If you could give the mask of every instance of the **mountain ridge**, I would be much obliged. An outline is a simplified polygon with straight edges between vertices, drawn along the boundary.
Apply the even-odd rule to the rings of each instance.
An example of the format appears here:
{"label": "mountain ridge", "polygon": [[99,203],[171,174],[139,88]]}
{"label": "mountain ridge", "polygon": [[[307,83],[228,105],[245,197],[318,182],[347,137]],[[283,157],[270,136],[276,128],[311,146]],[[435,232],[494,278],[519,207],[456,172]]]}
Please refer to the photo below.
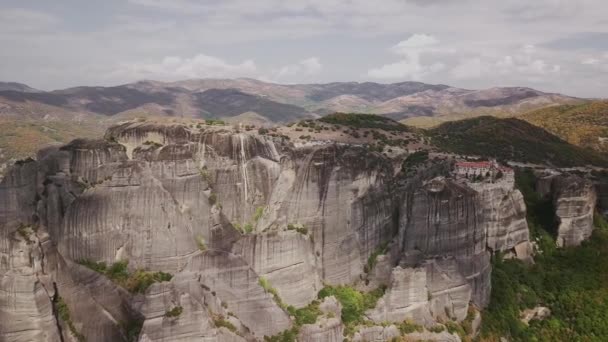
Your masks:
{"label": "mountain ridge", "polygon": [[[49,91],[30,91],[30,87],[23,85],[24,92],[13,88],[0,91],[0,102],[13,101],[22,103],[27,101],[38,102],[80,112],[89,112],[111,116],[136,109],[147,104],[158,104],[167,111],[154,114],[210,118],[210,111],[205,110],[207,103],[197,101],[198,94],[212,89],[226,90],[223,96],[228,97],[219,101],[225,103],[228,108],[216,108],[211,115],[215,118],[229,117],[252,111],[264,117],[267,106],[276,107],[280,104],[300,107],[298,118],[289,115],[285,118],[274,115],[271,121],[284,122],[309,116],[319,116],[336,111],[378,114],[389,114],[398,119],[422,116],[434,117],[438,116],[480,112],[495,113],[500,112],[517,113],[527,110],[537,109],[548,105],[577,103],[584,100],[561,94],[544,92],[526,87],[496,87],[478,90],[463,89],[441,84],[430,84],[409,81],[394,83],[356,82],[342,82],[303,84],[280,84],[245,78],[232,79],[192,79],[170,82],[146,80],[109,87],[85,86]],[[235,94],[228,92],[229,88],[258,98],[254,102],[261,106],[255,110],[246,107],[239,114],[230,109],[236,106],[228,99]]]}

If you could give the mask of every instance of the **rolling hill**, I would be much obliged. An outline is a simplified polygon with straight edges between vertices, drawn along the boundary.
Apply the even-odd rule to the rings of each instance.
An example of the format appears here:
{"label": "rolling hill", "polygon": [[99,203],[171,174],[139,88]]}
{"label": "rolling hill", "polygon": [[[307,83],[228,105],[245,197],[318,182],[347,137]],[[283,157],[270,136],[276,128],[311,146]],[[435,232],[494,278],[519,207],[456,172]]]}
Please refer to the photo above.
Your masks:
{"label": "rolling hill", "polygon": [[487,116],[444,123],[437,127],[426,132],[433,144],[446,151],[460,154],[475,155],[506,160],[538,164],[548,164],[562,167],[583,166],[587,165],[608,166],[608,158],[594,151],[573,145],[539,127],[533,125],[525,121],[514,118],[503,119]]}
{"label": "rolling hill", "polygon": [[568,105],[554,106],[533,111],[520,116],[521,119],[547,130],[572,144],[593,149],[603,153],[608,153],[608,101],[598,101],[576,105]]}

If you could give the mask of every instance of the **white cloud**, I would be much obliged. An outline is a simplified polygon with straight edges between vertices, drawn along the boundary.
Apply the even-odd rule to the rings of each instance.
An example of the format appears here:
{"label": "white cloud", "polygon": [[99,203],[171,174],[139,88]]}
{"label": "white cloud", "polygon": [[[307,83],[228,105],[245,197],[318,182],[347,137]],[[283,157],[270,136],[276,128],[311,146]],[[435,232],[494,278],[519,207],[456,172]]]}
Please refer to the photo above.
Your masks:
{"label": "white cloud", "polygon": [[444,50],[434,47],[440,43],[438,39],[431,35],[417,33],[391,47],[389,51],[402,56],[402,59],[396,62],[383,65],[379,67],[370,69],[367,74],[369,77],[381,79],[404,79],[421,80],[428,75],[443,70],[446,64],[439,62],[435,62],[423,63],[423,55],[441,52]]}
{"label": "white cloud", "polygon": [[318,57],[311,57],[302,60],[297,63],[284,66],[274,72],[272,79],[279,81],[287,79],[287,80],[291,79],[292,81],[294,76],[300,76],[298,77],[314,75],[320,72],[322,68],[322,65]]}
{"label": "white cloud", "polygon": [[481,53],[475,56],[463,57],[450,71],[450,75],[457,80],[470,80],[475,79],[490,78],[498,76],[509,78],[533,79],[535,77],[559,73],[561,70],[561,66],[547,61],[538,55],[538,50],[534,45],[528,44],[523,46],[518,50],[513,50],[514,54],[505,56],[489,55]]}
{"label": "white cloud", "polygon": [[398,62],[384,65],[380,67],[371,69],[367,72],[369,77],[381,79],[401,79],[422,80],[426,75],[440,71],[444,69],[445,65],[441,63],[435,63],[428,65],[422,65],[418,59],[405,59]]}
{"label": "white cloud", "polygon": [[419,49],[437,45],[440,41],[432,35],[423,34],[415,34],[407,39],[400,42],[391,48],[392,51],[398,54],[407,54],[414,49]]}
{"label": "white cloud", "polygon": [[203,54],[199,54],[189,58],[184,58],[177,56],[168,56],[164,58],[160,62],[138,63],[122,64],[107,76],[110,78],[123,77],[127,77],[131,79],[145,79],[174,80],[194,78],[223,78],[246,77],[256,77],[260,76],[256,64],[251,60],[246,60],[240,63],[234,64],[229,63],[219,58]]}

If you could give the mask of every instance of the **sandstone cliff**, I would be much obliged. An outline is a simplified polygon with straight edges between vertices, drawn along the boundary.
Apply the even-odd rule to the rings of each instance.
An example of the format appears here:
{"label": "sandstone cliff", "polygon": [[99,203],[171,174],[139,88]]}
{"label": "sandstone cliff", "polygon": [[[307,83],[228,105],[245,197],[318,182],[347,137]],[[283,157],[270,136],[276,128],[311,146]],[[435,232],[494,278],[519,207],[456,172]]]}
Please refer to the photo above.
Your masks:
{"label": "sandstone cliff", "polygon": [[[226,126],[197,126],[174,123],[129,122],[109,129],[104,140],[76,140],[63,147],[41,151],[38,160],[14,166],[0,184],[0,341],[55,341],[85,338],[89,341],[186,341],[190,340],[223,341],[261,340],[295,325],[287,306],[299,308],[310,304],[324,284],[349,284],[365,290],[383,284],[389,286],[377,306],[366,313],[368,319],[380,323],[413,320],[430,327],[439,320],[464,320],[470,301],[480,307],[487,306],[490,292],[490,251],[507,251],[529,241],[522,195],[509,184],[467,184],[449,178],[449,161],[436,159],[408,170],[394,169],[400,162],[358,145],[323,143],[295,147],[287,138],[234,130]],[[343,340],[344,328],[332,303],[323,303],[327,313],[317,323],[300,327],[300,341]],[[146,278],[158,270],[172,275],[142,289],[127,291],[130,283],[118,281],[109,274],[88,269],[128,260],[128,272]],[[396,334],[393,328],[379,327],[360,331],[358,338],[388,339]],[[70,311],[69,319],[58,311]]]}
{"label": "sandstone cliff", "polygon": [[542,194],[551,198],[555,209],[555,217],[557,224],[557,243],[558,247],[576,246],[591,236],[594,226],[593,218],[598,200],[598,196],[596,188],[590,180],[576,175],[560,174],[553,174],[540,177],[536,185],[540,189]]}

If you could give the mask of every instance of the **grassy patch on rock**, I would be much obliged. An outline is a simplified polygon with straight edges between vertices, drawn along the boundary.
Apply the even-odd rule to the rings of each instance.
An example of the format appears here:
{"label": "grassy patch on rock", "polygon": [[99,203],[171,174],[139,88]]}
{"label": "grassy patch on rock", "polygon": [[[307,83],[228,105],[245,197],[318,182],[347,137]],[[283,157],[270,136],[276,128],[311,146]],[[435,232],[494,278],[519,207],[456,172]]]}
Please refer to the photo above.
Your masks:
{"label": "grassy patch on rock", "polygon": [[96,262],[84,259],[78,262],[78,263],[106,276],[114,282],[132,293],[144,293],[153,283],[158,282],[170,281],[173,278],[171,274],[163,272],[153,272],[137,269],[131,274],[128,269],[128,261],[119,261],[109,266],[104,262]]}

